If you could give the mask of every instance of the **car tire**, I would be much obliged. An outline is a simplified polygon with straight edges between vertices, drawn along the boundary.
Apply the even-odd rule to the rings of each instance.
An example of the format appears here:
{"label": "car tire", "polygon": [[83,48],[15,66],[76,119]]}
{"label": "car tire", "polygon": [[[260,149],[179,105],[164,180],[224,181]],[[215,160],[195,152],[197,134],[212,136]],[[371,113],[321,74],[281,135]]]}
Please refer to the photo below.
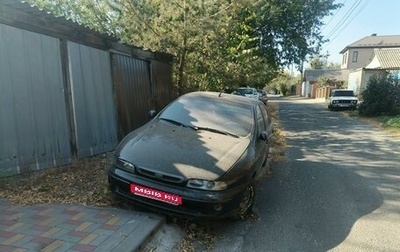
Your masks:
{"label": "car tire", "polygon": [[244,219],[252,210],[252,209],[255,199],[255,188],[253,183],[252,183],[250,184],[249,184],[243,193],[242,197],[238,206],[238,208],[234,216],[233,216],[235,220]]}

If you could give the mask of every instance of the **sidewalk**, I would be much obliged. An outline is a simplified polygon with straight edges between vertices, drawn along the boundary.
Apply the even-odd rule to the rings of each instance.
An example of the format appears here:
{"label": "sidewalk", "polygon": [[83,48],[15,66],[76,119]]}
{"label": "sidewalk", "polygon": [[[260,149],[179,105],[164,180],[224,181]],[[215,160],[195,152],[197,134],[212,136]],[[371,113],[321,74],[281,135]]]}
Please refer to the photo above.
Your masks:
{"label": "sidewalk", "polygon": [[70,205],[35,205],[31,206],[13,205],[3,199],[0,199],[0,251],[4,252],[11,251],[43,251],[47,252],[54,251],[60,252],[65,251],[137,251],[143,249],[146,244],[152,237],[165,223],[165,218],[157,215],[133,211],[129,211],[113,208],[104,208]]}

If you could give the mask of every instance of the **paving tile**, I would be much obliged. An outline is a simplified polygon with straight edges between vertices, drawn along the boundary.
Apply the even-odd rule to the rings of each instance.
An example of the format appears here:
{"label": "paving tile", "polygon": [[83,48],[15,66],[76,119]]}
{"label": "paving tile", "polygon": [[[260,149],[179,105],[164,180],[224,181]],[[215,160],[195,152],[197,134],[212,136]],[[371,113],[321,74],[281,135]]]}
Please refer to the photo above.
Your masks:
{"label": "paving tile", "polygon": [[5,240],[0,243],[3,245],[13,245],[13,243],[17,242],[23,238],[24,238],[24,235],[22,234],[15,234],[14,236]]}
{"label": "paving tile", "polygon": [[16,248],[11,246],[1,245],[0,243],[0,251],[5,252],[13,252]]}
{"label": "paving tile", "polygon": [[89,222],[92,224],[83,230],[84,231],[90,233],[94,233],[96,230],[100,228],[102,224],[100,223],[95,223]]}
{"label": "paving tile", "polygon": [[53,252],[58,250],[64,243],[64,241],[59,240],[55,240],[49,244],[40,251],[43,252]]}
{"label": "paving tile", "polygon": [[79,244],[88,245],[93,241],[100,235],[96,234],[88,234],[86,237],[79,241]]}
{"label": "paving tile", "polygon": [[114,231],[118,230],[120,227],[120,226],[108,224],[104,224],[100,226],[99,229]]}
{"label": "paving tile", "polygon": [[1,231],[0,229],[0,238],[3,238],[8,239],[14,236],[16,233],[11,231]]}
{"label": "paving tile", "polygon": [[13,243],[12,246],[17,247],[18,247],[27,248],[22,245],[26,244],[31,242],[30,241],[35,237],[31,236],[25,235],[23,238]]}
{"label": "paving tile", "polygon": [[70,249],[82,252],[91,252],[95,250],[96,248],[95,246],[89,245],[77,244],[75,245]]}
{"label": "paving tile", "polygon": [[54,227],[49,230],[41,234],[42,237],[45,237],[50,238],[54,236],[56,234],[61,230],[61,228],[55,227]]}
{"label": "paving tile", "polygon": [[24,226],[24,223],[20,222],[14,222],[14,224],[10,225],[5,228],[1,229],[4,231],[13,231],[17,229],[22,226]]}
{"label": "paving tile", "polygon": [[95,246],[96,246],[96,247],[103,243],[107,238],[111,236],[112,235],[98,234],[97,233],[97,237],[89,244]]}
{"label": "paving tile", "polygon": [[47,245],[51,243],[55,240],[56,240],[56,239],[39,236],[37,236],[33,238],[30,242],[34,243]]}

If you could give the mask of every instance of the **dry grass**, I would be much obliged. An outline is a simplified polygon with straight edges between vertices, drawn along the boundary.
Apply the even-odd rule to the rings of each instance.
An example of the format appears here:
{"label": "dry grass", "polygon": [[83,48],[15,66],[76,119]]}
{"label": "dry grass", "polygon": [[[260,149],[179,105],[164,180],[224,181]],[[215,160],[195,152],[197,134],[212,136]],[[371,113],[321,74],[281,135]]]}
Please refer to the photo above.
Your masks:
{"label": "dry grass", "polygon": [[271,157],[273,161],[279,161],[283,159],[285,154],[286,142],[285,136],[282,128],[279,122],[279,117],[277,105],[276,103],[269,103],[267,107],[270,115],[274,124],[274,133],[271,140],[271,150],[270,157]]}
{"label": "dry grass", "polygon": [[79,160],[75,160],[69,165],[47,169],[48,170],[26,173],[21,175],[0,179],[0,197],[4,198],[13,203],[27,205],[44,203],[57,204],[65,203],[70,204],[101,206],[108,206],[126,208],[130,207],[124,203],[116,200],[108,189],[108,185],[106,171],[112,161],[113,152]]}

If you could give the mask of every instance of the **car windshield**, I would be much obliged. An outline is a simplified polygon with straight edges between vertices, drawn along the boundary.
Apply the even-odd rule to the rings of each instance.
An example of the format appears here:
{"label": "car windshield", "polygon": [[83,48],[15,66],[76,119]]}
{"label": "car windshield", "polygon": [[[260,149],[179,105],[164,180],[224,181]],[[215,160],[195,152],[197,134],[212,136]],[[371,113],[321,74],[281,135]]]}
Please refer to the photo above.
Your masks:
{"label": "car windshield", "polygon": [[335,97],[340,96],[354,96],[354,92],[351,90],[341,90],[333,92],[333,96]]}
{"label": "car windshield", "polygon": [[243,95],[247,94],[248,95],[252,95],[253,93],[253,89],[247,88],[243,88],[241,89],[237,89],[237,91],[238,93]]}
{"label": "car windshield", "polygon": [[227,133],[241,137],[245,137],[249,134],[253,124],[253,115],[251,106],[247,106],[219,98],[222,100],[217,100],[204,97],[181,97],[170,105],[160,114],[159,119],[172,120],[187,126],[195,128],[213,130]]}

